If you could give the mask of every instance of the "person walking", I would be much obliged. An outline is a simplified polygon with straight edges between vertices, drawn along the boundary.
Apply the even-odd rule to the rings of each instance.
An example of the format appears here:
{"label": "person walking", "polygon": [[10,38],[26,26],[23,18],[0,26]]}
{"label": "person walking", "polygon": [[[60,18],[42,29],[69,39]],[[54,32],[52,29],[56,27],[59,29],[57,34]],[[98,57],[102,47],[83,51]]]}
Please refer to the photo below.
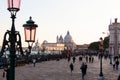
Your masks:
{"label": "person walking", "polygon": [[33,65],[35,68],[36,61],[35,57],[33,60]]}
{"label": "person walking", "polygon": [[90,55],[89,57],[89,62],[91,62],[91,58],[92,59]]}
{"label": "person walking", "polygon": [[71,76],[72,74],[73,69],[74,71],[74,66],[72,62],[69,66],[71,71]]}
{"label": "person walking", "polygon": [[82,56],[79,56],[79,61],[82,61]]}
{"label": "person walking", "polygon": [[115,70],[115,61],[113,61],[113,70]]}
{"label": "person walking", "polygon": [[68,59],[68,63],[70,61],[71,57],[69,55]]}
{"label": "person walking", "polygon": [[10,70],[8,66],[7,65],[4,69],[4,70],[6,73],[6,80],[9,80],[10,72],[9,73]]}
{"label": "person walking", "polygon": [[118,58],[115,63],[116,70],[118,70],[119,64]]}
{"label": "person walking", "polygon": [[74,55],[73,57],[72,60],[73,58],[73,62],[74,64],[76,59]]}
{"label": "person walking", "polygon": [[92,55],[92,62],[91,60],[92,64],[94,61],[94,57]]}
{"label": "person walking", "polygon": [[88,62],[88,56],[86,54],[86,62]]}
{"label": "person walking", "polygon": [[86,75],[87,68],[87,64],[83,62],[80,68],[81,70],[82,76],[82,80],[84,80],[84,76]]}

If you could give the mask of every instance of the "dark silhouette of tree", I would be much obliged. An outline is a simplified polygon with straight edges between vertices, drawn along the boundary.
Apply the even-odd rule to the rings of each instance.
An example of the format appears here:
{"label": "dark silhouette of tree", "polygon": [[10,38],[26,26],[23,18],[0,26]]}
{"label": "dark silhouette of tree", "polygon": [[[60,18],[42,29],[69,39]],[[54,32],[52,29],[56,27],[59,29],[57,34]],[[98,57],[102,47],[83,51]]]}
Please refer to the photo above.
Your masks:
{"label": "dark silhouette of tree", "polygon": [[99,50],[99,42],[94,42],[90,43],[89,47],[88,48],[88,49],[93,50]]}
{"label": "dark silhouette of tree", "polygon": [[104,49],[109,48],[109,36],[107,36],[106,38],[105,36],[103,43]]}
{"label": "dark silhouette of tree", "polygon": [[[88,48],[88,49],[93,50],[99,50],[99,46],[100,42],[98,41],[99,42],[94,42],[90,43],[89,47]],[[103,45],[104,49],[109,48],[109,36],[108,36],[104,38]]]}

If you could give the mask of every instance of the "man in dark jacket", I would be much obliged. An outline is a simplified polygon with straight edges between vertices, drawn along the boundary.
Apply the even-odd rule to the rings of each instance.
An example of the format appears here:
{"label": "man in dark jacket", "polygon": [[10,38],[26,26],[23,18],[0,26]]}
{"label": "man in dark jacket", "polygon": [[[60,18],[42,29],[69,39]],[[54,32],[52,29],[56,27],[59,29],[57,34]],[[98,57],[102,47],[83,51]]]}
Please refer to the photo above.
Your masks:
{"label": "man in dark jacket", "polygon": [[82,80],[84,80],[84,76],[86,75],[87,68],[87,64],[83,62],[80,68],[82,73]]}

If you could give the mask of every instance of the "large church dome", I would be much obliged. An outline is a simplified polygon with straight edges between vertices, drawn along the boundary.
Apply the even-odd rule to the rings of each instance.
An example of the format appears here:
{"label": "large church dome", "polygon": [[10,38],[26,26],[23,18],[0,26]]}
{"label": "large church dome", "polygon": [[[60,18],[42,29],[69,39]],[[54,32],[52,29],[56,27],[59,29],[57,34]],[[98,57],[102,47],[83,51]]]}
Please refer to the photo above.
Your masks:
{"label": "large church dome", "polygon": [[74,50],[76,46],[76,45],[73,40],[71,35],[70,34],[68,30],[67,33],[65,37],[64,38],[64,43],[67,48],[71,50]]}
{"label": "large church dome", "polygon": [[71,42],[72,42],[72,38],[68,30],[67,33],[65,37],[64,38],[64,42],[68,43]]}

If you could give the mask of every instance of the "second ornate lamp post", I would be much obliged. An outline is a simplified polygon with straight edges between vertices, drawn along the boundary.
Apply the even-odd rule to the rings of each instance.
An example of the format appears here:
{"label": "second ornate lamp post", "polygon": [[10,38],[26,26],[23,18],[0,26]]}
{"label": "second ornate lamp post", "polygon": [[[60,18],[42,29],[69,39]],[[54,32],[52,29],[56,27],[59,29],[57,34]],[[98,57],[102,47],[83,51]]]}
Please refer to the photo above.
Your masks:
{"label": "second ornate lamp post", "polygon": [[102,70],[102,63],[103,51],[104,50],[103,45],[103,38],[101,36],[100,41],[99,49],[100,51],[100,71],[99,75],[98,80],[104,80],[104,78]]}
{"label": "second ornate lamp post", "polygon": [[36,30],[36,28],[39,26],[37,24],[33,24],[35,23],[32,19],[32,17],[30,17],[30,18],[27,22],[26,20],[26,24],[23,24],[25,36],[25,42],[28,42],[28,47],[29,51],[27,55],[29,55],[31,53],[31,49],[34,42],[35,42]]}

